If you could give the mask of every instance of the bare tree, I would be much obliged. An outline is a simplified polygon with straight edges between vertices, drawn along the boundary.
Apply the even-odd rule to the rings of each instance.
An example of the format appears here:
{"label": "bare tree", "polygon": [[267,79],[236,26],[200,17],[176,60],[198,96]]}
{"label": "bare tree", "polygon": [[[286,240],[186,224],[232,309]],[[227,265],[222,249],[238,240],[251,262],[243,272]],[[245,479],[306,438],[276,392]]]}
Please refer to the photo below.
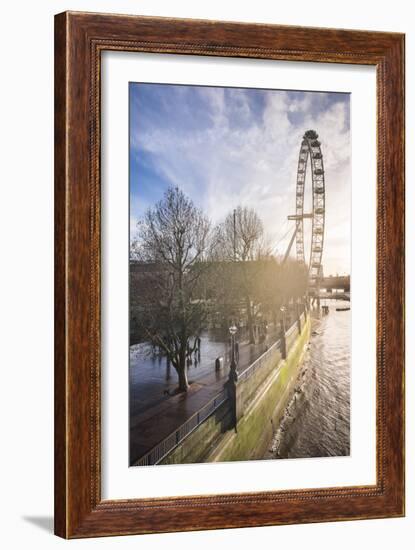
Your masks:
{"label": "bare tree", "polygon": [[164,196],[153,208],[148,209],[138,228],[138,239],[132,246],[135,256],[147,266],[152,266],[148,273],[143,290],[143,305],[140,316],[140,321],[144,333],[150,341],[164,352],[177,372],[179,381],[179,391],[187,391],[189,384],[187,374],[187,360],[196,347],[198,339],[206,321],[206,308],[203,300],[194,298],[193,292],[207,264],[202,263],[209,244],[210,223],[204,215],[178,187],[169,187]]}
{"label": "bare tree", "polygon": [[250,208],[238,206],[235,210],[227,215],[224,221],[215,228],[215,251],[221,259],[232,261],[240,261],[257,260],[264,256],[266,252],[264,241],[264,230],[262,221],[254,210]]}
{"label": "bare tree", "polygon": [[262,221],[254,210],[246,207],[239,206],[227,215],[224,221],[215,228],[215,233],[213,253],[215,259],[223,261],[232,261],[236,263],[234,271],[235,284],[238,277],[240,285],[247,315],[247,322],[250,343],[255,343],[254,330],[254,320],[255,314],[254,291],[256,276],[255,265],[259,265],[258,261],[268,255],[264,242],[264,230]]}

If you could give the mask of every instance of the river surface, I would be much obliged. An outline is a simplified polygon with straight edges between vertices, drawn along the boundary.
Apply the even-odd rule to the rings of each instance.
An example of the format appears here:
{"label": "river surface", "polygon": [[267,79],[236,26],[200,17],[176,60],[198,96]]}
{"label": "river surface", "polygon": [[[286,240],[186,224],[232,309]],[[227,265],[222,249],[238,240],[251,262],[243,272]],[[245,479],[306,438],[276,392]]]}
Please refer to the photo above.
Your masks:
{"label": "river surface", "polygon": [[264,458],[298,458],[332,456],[346,456],[350,454],[350,379],[351,311],[336,311],[336,307],[349,307],[349,302],[339,301],[326,301],[329,308],[329,314],[318,319],[312,319],[312,334],[303,366],[297,380],[295,393],[286,410],[280,426],[276,428],[269,450]]}

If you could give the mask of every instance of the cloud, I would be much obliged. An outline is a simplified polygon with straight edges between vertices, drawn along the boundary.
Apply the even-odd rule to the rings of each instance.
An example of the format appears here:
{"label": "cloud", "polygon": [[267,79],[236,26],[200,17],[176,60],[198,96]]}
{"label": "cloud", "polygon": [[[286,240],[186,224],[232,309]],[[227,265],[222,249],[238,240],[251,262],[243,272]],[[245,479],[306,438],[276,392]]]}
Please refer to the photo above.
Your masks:
{"label": "cloud", "polygon": [[[323,261],[333,271],[344,272],[350,270],[350,163],[349,96],[345,94],[302,92],[154,85],[154,94],[147,88],[140,97],[140,84],[135,91],[139,99],[136,110],[132,110],[131,131],[131,154],[137,165],[131,171],[132,207],[135,218],[142,215],[142,209],[135,207],[135,202],[140,195],[140,164],[151,158],[154,186],[179,185],[209,216],[215,224],[239,203],[255,208],[261,217],[271,242],[278,241],[287,216],[295,210],[295,187],[299,148],[305,130],[312,128],[318,132],[324,157],[326,184],[326,235]],[[287,247],[290,234],[278,245],[282,252]],[[146,203],[151,202],[151,196],[146,198]]]}

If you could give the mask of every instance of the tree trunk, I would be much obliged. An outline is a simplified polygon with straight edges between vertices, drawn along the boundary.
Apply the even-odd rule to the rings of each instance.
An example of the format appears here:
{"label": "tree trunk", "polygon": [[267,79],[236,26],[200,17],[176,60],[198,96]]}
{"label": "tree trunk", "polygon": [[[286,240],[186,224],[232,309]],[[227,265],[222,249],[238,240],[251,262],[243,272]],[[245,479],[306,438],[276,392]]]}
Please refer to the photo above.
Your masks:
{"label": "tree trunk", "polygon": [[185,364],[183,366],[182,364],[178,370],[179,388],[178,388],[180,392],[187,392],[189,386],[187,374],[187,368]]}
{"label": "tree trunk", "polygon": [[187,360],[186,347],[187,341],[185,340],[181,342],[181,347],[179,355],[179,363],[177,371],[178,375],[179,383],[179,392],[187,392],[189,386],[188,382],[187,371],[186,358]]}

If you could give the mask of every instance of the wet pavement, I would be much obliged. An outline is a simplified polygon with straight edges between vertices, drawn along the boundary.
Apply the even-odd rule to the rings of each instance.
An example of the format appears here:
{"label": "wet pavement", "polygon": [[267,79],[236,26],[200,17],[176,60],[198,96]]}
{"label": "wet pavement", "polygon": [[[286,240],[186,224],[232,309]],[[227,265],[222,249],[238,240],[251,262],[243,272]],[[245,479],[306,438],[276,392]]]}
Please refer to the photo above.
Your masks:
{"label": "wet pavement", "polygon": [[[190,384],[188,392],[169,396],[177,387],[178,381],[175,369],[168,365],[165,357],[154,355],[148,344],[138,344],[130,347],[130,463],[133,463],[180,426],[190,417],[222,390],[229,374],[230,356],[230,347],[228,343],[215,341],[204,334],[201,339],[201,354],[188,368],[188,377]],[[276,340],[276,331],[271,324],[266,342],[254,345],[244,342],[239,344],[239,358],[238,371],[242,372]],[[215,361],[218,356],[224,356],[224,366],[218,373],[215,369]]]}

